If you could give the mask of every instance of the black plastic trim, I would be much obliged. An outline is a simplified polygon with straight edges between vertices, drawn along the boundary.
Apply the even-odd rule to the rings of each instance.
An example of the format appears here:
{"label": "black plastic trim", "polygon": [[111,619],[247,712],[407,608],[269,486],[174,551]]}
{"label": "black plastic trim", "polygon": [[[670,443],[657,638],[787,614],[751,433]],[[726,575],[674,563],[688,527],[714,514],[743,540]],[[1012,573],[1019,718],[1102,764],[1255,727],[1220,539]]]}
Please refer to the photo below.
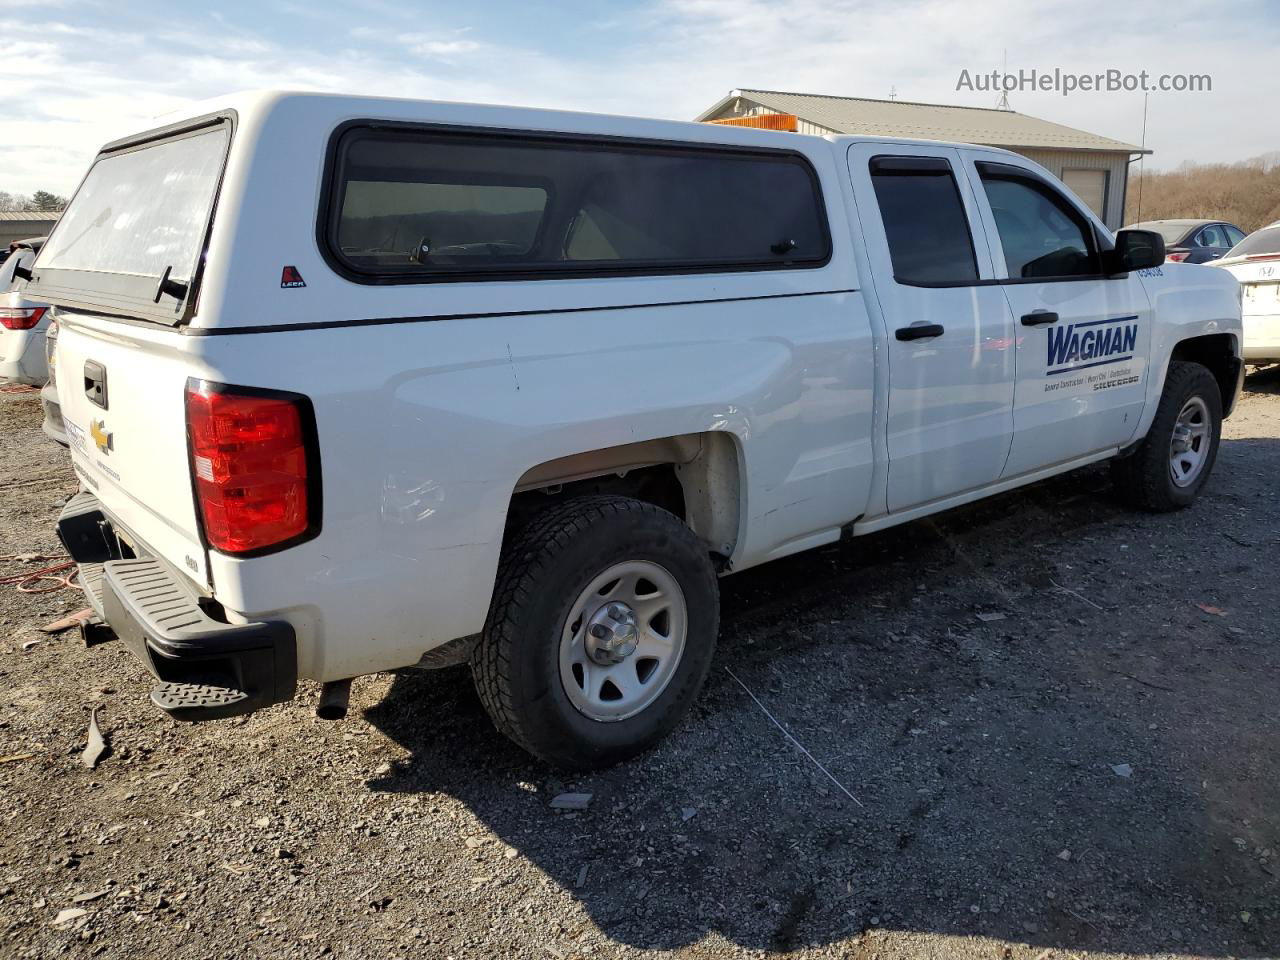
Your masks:
{"label": "black plastic trim", "polygon": [[882,174],[938,176],[954,175],[953,169],[948,159],[944,157],[935,157],[889,154],[872,156],[868,165],[871,175]]}
{"label": "black plastic trim", "polygon": [[93,609],[108,625],[99,629],[98,643],[117,636],[154,676],[167,683],[180,685],[213,683],[243,691],[245,696],[228,705],[185,706],[165,709],[176,720],[201,720],[246,713],[293,697],[297,681],[296,636],[288,622],[271,620],[239,624],[228,623],[219,613],[221,608],[180,572],[135,538],[138,557],[123,557],[115,525],[93,493],[83,490],[65,504],[58,521],[58,535],[78,565],[78,576]]}
{"label": "black plastic trim", "polygon": [[283,621],[264,621],[233,625],[210,618],[183,577],[157,558],[107,561],[103,567],[103,605],[107,622],[124,643],[159,680],[174,683],[221,681],[248,694],[230,713],[196,710],[177,719],[207,719],[243,713],[293,698],[297,676],[296,637],[291,625]]}
{"label": "black plastic trim", "polygon": [[[327,143],[315,235],[321,256],[333,271],[348,281],[368,285],[426,284],[468,282],[498,282],[615,277],[689,275],[819,269],[830,264],[834,252],[828,212],[820,178],[808,157],[801,151],[785,149],[662,139],[653,139],[433,123],[368,119],[349,120],[336,127]],[[553,269],[544,266],[522,270],[464,271],[445,274],[398,272],[393,274],[360,268],[346,259],[336,245],[338,186],[344,140],[356,130],[433,134],[447,136],[504,140],[532,141],[548,145],[611,147],[649,152],[675,151],[790,159],[798,162],[810,179],[819,213],[825,252],[821,259],[683,264],[630,265]]]}
{"label": "black plastic trim", "polygon": [[1030,327],[1055,324],[1059,322],[1059,315],[1057,312],[1045,310],[1036,310],[1022,315],[1020,319],[1022,325]]}
{"label": "black plastic trim", "polygon": [[944,325],[935,323],[923,323],[895,329],[895,338],[899,341],[911,341],[942,336],[945,332]]}
{"label": "black plastic trim", "polygon": [[203,389],[209,392],[268,398],[289,402],[297,408],[306,456],[307,473],[308,523],[306,530],[294,537],[254,550],[236,552],[219,550],[209,544],[194,467],[194,456],[190,422],[186,422],[186,440],[188,465],[195,516],[200,540],[206,552],[206,563],[210,552],[240,559],[248,559],[276,553],[316,538],[322,530],[323,510],[323,489],[320,452],[314,407],[309,397],[290,391],[226,384],[192,377],[187,380],[183,401],[185,412],[187,394]]}

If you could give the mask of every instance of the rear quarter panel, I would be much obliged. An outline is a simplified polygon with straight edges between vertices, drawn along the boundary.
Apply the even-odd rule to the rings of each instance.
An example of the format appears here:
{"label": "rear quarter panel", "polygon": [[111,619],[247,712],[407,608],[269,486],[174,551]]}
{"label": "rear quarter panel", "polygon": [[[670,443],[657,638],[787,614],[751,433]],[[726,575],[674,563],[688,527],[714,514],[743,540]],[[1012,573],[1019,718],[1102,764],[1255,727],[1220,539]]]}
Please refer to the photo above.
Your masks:
{"label": "rear quarter panel", "polygon": [[739,450],[743,523],[732,562],[740,568],[785,552],[787,545],[851,519],[864,510],[871,472],[872,352],[858,294],[837,293],[805,297],[525,317],[494,317],[201,338],[202,367],[216,380],[304,392],[313,399],[320,441],[324,499],[320,537],[277,554],[244,561],[211,554],[210,575],[221,603],[257,617],[283,613],[310,639],[300,652],[303,675],[330,678],[406,665],[440,642],[480,631],[488,610],[510,498],[521,475],[538,463],[588,450],[680,434],[722,430],[732,435]]}

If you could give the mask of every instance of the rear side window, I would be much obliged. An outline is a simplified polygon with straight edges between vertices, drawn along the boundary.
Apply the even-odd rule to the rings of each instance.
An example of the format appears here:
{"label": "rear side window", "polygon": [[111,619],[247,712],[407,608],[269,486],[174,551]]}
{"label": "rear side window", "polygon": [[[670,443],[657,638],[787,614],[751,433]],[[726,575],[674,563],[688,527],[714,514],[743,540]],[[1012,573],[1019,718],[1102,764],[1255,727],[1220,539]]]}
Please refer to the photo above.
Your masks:
{"label": "rear side window", "polygon": [[330,174],[328,212],[321,225],[331,262],[343,273],[368,282],[535,278],[574,275],[750,270],[820,266],[830,258],[830,239],[816,175],[803,157],[783,151],[738,150],[596,140],[566,140],[509,135],[356,127],[338,136]]}
{"label": "rear side window", "polygon": [[1197,237],[1196,244],[1202,247],[1231,247],[1224,228],[1220,225],[1210,225],[1201,230]]}
{"label": "rear side window", "polygon": [[895,279],[900,283],[911,285],[962,285],[976,282],[978,274],[971,232],[951,165],[943,158],[883,156],[871,158],[870,172],[886,233]]}
{"label": "rear side window", "polygon": [[1079,212],[1055,190],[1033,177],[1003,164],[977,163],[977,167],[996,223],[1010,279],[1064,279],[1081,276],[1098,276],[1101,272],[1100,262],[1091,239],[1091,229]]}

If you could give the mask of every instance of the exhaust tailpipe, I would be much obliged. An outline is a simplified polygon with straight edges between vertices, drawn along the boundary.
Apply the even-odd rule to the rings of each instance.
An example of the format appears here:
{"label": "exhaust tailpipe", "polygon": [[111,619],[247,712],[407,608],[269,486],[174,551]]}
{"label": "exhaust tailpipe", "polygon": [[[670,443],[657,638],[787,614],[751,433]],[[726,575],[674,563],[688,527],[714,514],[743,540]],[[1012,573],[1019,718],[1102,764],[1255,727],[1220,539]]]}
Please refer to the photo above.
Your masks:
{"label": "exhaust tailpipe", "polygon": [[323,684],[316,710],[317,717],[321,719],[335,721],[343,719],[347,715],[352,679],[347,679],[327,682]]}

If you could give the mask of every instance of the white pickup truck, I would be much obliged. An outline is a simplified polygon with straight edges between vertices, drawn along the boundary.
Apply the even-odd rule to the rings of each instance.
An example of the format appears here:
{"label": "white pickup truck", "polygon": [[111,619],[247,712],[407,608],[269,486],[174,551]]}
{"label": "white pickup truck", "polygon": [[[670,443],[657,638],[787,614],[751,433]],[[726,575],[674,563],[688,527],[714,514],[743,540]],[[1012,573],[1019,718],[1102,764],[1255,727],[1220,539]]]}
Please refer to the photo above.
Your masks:
{"label": "white pickup truck", "polygon": [[718,576],[883,528],[1109,458],[1123,498],[1159,511],[1188,506],[1205,484],[1242,375],[1239,289],[1226,271],[1165,264],[1160,237],[1138,230],[1113,235],[1063,185],[1027,159],[1001,150],[935,142],[779,133],[732,127],[474,105],[267,92],[210,102],[180,121],[104,147],[34,265],[28,295],[55,305],[59,400],[81,489],[58,524],[101,621],[89,639],[118,635],[160,681],[151,699],[178,720],[240,714],[294,697],[297,678],[320,680],[328,713],[339,714],[352,676],[467,661],[497,728],[546,761],[567,767],[608,765],[653,744],[680,720],[709,674],[718,627]]}

